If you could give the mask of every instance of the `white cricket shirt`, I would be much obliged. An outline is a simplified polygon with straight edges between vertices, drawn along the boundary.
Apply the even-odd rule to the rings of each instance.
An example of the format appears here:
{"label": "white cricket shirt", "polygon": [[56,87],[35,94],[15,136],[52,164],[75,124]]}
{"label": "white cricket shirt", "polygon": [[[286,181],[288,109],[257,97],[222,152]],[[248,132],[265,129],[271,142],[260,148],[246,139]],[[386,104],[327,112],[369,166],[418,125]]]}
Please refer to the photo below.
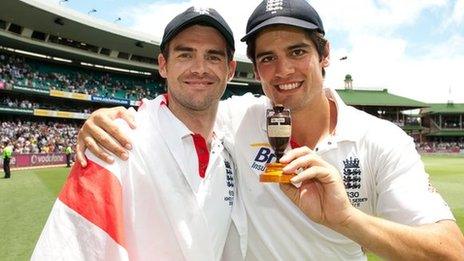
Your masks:
{"label": "white cricket shirt", "polygon": [[[335,91],[327,89],[325,94],[336,103],[338,116],[335,133],[318,144],[315,149],[316,153],[329,163],[338,168],[351,202],[355,207],[369,214],[407,225],[417,225],[435,222],[446,219],[454,219],[450,210],[439,194],[429,188],[428,176],[425,171],[412,139],[393,123],[377,118],[344,104]],[[358,244],[348,238],[310,220],[292,203],[276,184],[260,183],[258,177],[267,163],[275,161],[275,156],[269,144],[266,133],[266,109],[271,108],[271,102],[265,97],[256,98],[250,94],[239,97],[233,97],[220,104],[220,116],[221,124],[232,133],[227,139],[227,146],[231,146],[238,169],[239,192],[244,203],[248,218],[248,243],[247,260],[367,260],[365,255]]]}
{"label": "white cricket shirt", "polygon": [[[235,195],[235,166],[229,154],[222,144],[223,135],[219,130],[215,129],[209,152],[209,161],[203,162],[199,161],[200,153],[208,153],[206,143],[200,144],[194,140],[194,133],[189,130],[180,120],[175,117],[166,105],[162,102],[159,113],[159,123],[161,130],[166,130],[165,139],[167,144],[177,161],[181,166],[182,172],[196,198],[198,204],[203,211],[208,228],[205,232],[211,234],[211,246],[215,254],[215,260],[219,260],[222,255],[222,251],[229,229],[231,222],[231,213]],[[201,164],[206,164],[207,166],[205,173],[201,174],[199,169]],[[146,103],[151,101],[143,101]]]}

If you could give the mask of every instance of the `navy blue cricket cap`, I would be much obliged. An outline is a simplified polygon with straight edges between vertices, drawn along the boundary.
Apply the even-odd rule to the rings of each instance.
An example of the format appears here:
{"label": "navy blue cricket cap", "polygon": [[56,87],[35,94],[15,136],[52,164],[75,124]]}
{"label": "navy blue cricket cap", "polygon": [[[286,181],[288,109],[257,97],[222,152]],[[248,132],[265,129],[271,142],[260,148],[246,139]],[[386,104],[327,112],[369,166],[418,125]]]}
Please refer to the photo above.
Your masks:
{"label": "navy blue cricket cap", "polygon": [[183,30],[190,26],[197,24],[208,25],[218,30],[222,34],[226,41],[228,47],[235,51],[234,37],[232,31],[227,23],[219,13],[215,9],[211,8],[203,8],[191,7],[186,10],[171,20],[166,26],[160,46],[161,51],[165,48],[167,43],[179,33]]}
{"label": "navy blue cricket cap", "polygon": [[264,0],[259,4],[250,17],[247,23],[246,34],[241,40],[243,42],[248,41],[253,36],[261,30],[271,25],[288,25],[310,30],[315,30],[324,35],[325,33],[322,21],[319,15],[313,7],[305,0]]}

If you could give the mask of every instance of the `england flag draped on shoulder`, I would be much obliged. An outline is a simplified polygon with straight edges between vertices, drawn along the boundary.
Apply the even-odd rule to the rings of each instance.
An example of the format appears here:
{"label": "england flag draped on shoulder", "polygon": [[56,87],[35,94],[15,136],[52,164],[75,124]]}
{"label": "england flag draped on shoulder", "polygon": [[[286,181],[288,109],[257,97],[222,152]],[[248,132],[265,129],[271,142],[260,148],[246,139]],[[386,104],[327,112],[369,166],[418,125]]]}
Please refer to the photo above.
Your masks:
{"label": "england flag draped on shoulder", "polygon": [[134,147],[127,162],[118,160],[111,165],[104,163],[87,151],[88,167],[82,168],[79,164],[75,164],[65,185],[53,207],[52,211],[32,255],[32,260],[213,260],[217,259],[211,244],[208,232],[209,227],[192,191],[185,179],[180,167],[162,138],[162,132],[170,131],[159,129],[158,113],[162,96],[152,101],[145,101],[136,114],[136,121],[144,124],[133,131],[125,123],[119,122],[126,133],[130,133]]}

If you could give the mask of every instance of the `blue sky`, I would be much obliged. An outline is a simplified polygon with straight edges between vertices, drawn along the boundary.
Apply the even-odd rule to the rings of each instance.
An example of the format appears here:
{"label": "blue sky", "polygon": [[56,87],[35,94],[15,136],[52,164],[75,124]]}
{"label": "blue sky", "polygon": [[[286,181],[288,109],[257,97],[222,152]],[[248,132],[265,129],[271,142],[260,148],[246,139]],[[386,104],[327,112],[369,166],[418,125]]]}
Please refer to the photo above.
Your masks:
{"label": "blue sky", "polygon": [[[456,102],[464,102],[464,0],[311,0],[310,2],[321,15],[331,46],[331,54],[332,60],[325,83],[328,87],[342,88],[344,75],[348,73],[352,74],[355,88],[369,89],[388,88],[390,92],[427,102],[445,102],[450,98]],[[212,7],[218,10],[230,24],[237,39],[244,35],[246,20],[259,2],[258,0],[195,0],[187,1],[121,0],[71,0],[59,3],[59,0],[39,0],[53,3],[86,14],[93,9],[98,11],[88,15],[93,17],[151,35],[159,39],[166,23],[178,13],[192,5]],[[246,47],[237,41],[239,55],[244,56]],[[348,56],[347,60],[340,61],[338,57]],[[121,20],[114,22],[119,16]]]}

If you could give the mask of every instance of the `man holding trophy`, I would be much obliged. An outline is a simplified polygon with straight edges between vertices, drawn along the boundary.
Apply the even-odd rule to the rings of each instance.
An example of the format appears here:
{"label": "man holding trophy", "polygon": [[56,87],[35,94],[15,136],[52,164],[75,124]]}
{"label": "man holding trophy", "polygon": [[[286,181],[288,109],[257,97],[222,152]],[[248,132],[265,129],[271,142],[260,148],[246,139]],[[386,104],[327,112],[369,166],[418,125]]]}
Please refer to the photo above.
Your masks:
{"label": "man holding trophy", "polygon": [[[238,192],[244,203],[248,218],[248,246],[246,260],[366,260],[365,249],[387,259],[443,259],[458,260],[464,258],[464,239],[449,208],[438,193],[429,187],[428,177],[411,138],[394,124],[374,117],[344,104],[335,91],[323,88],[324,73],[329,64],[330,46],[326,39],[322,21],[317,12],[304,0],[271,0],[261,2],[249,18],[246,31],[247,54],[254,64],[256,78],[260,80],[266,97],[257,98],[250,94],[229,99],[220,103],[217,122],[227,133],[226,146],[230,148],[238,168]],[[97,112],[85,124],[79,135],[79,159],[83,163],[82,150],[85,144],[100,157],[108,158],[92,137],[108,137],[102,130],[112,130],[111,134],[124,146],[129,140],[116,130],[109,120],[122,112],[126,118],[130,118],[125,111],[120,108]],[[125,151],[122,145],[106,141],[103,146],[119,155]],[[280,157],[283,173],[270,164]],[[285,155],[281,157],[283,144],[285,139],[291,140]],[[286,113],[287,108],[291,115],[291,132],[289,126],[290,118]],[[267,166],[269,170],[260,177]]]}

